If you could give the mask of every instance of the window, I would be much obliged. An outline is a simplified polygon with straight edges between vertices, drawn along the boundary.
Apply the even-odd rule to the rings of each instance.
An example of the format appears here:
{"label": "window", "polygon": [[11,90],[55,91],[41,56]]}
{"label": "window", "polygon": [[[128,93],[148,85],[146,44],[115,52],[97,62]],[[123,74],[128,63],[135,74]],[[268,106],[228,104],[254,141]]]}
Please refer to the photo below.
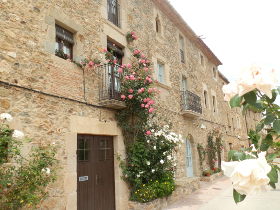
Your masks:
{"label": "window", "polygon": [[107,0],[108,19],[111,22],[115,25],[119,27],[120,27],[120,7],[118,3],[118,0]]}
{"label": "window", "polygon": [[203,55],[200,54],[200,61],[201,65],[204,65],[204,59]]}
{"label": "window", "polygon": [[60,57],[64,59],[73,59],[73,53],[74,37],[73,33],[69,31],[58,25],[55,25],[56,31],[56,37],[55,54],[59,57]]}
{"label": "window", "polygon": [[187,81],[186,77],[183,76],[182,79],[182,91],[186,91],[187,89]]}
{"label": "window", "polygon": [[207,101],[208,95],[206,90],[204,90],[204,100],[205,108],[207,108],[208,101],[207,103]]}
{"label": "window", "polygon": [[180,34],[179,37],[179,43],[180,47],[179,45],[180,49],[180,58],[182,63],[185,63],[185,57],[184,53],[185,55],[184,50],[184,40],[182,36]]}
{"label": "window", "polygon": [[214,96],[212,96],[213,110],[214,114],[216,111],[216,97]]}
{"label": "window", "polygon": [[232,118],[232,129],[234,130],[235,129],[234,122],[234,118]]}
{"label": "window", "polygon": [[86,139],[82,138],[84,139],[79,139],[78,142],[78,147],[77,151],[78,161],[88,161],[89,159],[89,151],[90,153],[89,144],[89,139]]}
{"label": "window", "polygon": [[231,143],[229,143],[229,149],[232,150],[233,148],[233,144]]}
{"label": "window", "polygon": [[155,21],[156,23],[156,32],[159,34],[161,34],[161,25],[159,17],[157,16]]}
{"label": "window", "polygon": [[164,68],[164,64],[160,63],[156,64],[158,65],[158,73],[157,78],[158,76],[158,81],[161,83],[165,83],[165,75]]}
{"label": "window", "polygon": [[217,71],[215,67],[213,67],[213,76],[216,80],[217,76]]}

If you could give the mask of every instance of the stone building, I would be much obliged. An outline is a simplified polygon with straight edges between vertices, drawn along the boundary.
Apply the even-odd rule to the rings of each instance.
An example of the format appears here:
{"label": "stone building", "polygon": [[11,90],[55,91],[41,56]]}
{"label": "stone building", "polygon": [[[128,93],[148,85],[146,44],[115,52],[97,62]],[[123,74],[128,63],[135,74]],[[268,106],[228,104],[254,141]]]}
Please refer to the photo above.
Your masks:
{"label": "stone building", "polygon": [[[94,202],[86,205],[103,205],[107,202],[113,205],[107,208],[128,209],[129,192],[125,182],[120,178],[121,174],[116,155],[124,155],[124,146],[122,133],[115,119],[115,112],[124,105],[114,95],[109,94],[106,88],[111,87],[107,80],[100,76],[101,71],[103,76],[110,67],[99,68],[94,71],[84,71],[75,64],[56,56],[56,50],[62,50],[74,60],[79,61],[84,58],[100,58],[100,49],[109,48],[113,44],[119,48],[116,57],[123,63],[129,63],[131,55],[126,38],[127,32],[134,31],[140,39],[133,44],[144,51],[153,62],[154,70],[154,78],[158,80],[157,86],[161,91],[158,104],[158,112],[172,122],[175,132],[183,135],[186,141],[178,154],[178,169],[176,175],[177,181],[187,193],[198,186],[198,178],[201,174],[196,146],[199,143],[206,146],[208,133],[216,129],[222,133],[226,152],[230,147],[237,148],[247,145],[247,127],[253,127],[251,116],[246,120],[239,109],[231,110],[227,103],[223,101],[222,85],[229,82],[217,69],[221,62],[198,36],[192,30],[166,0],[59,0],[53,1],[37,0],[0,0],[0,7],[0,112],[8,112],[15,117],[14,127],[23,131],[32,139],[32,144],[43,142],[54,142],[59,145],[58,157],[62,166],[57,182],[50,189],[50,197],[42,204],[41,209],[77,209],[77,205],[83,205],[82,203]],[[89,172],[90,166],[86,164],[87,155],[91,148],[99,149],[100,154],[111,160],[104,169],[99,162],[93,168],[103,174]],[[91,177],[87,176],[86,172],[90,173],[97,184],[91,189],[91,184],[87,184]],[[99,142],[94,144],[89,148],[86,142]],[[106,178],[105,174],[111,170],[111,175]],[[88,209],[84,205],[79,209]],[[84,191],[78,190],[79,185]]]}

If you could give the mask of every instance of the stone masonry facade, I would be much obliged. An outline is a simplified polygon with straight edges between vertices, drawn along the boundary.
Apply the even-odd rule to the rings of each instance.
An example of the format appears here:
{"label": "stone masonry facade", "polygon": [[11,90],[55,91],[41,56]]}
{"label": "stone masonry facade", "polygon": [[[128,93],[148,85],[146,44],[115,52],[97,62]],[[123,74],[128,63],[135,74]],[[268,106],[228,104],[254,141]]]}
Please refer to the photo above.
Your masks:
{"label": "stone masonry facade", "polygon": [[[120,26],[116,26],[108,20],[107,9],[107,0],[35,0],[0,0],[0,113],[5,112],[10,113],[15,119],[12,126],[23,131],[32,140],[31,145],[35,145],[41,142],[55,142],[59,148],[57,156],[60,160],[61,168],[57,182],[49,187],[50,197],[42,204],[41,209],[77,209],[77,162],[76,158],[77,142],[77,134],[105,135],[114,136],[114,154],[124,155],[123,137],[115,119],[115,109],[106,107],[99,102],[100,73],[98,69],[91,71],[84,71],[75,64],[55,56],[55,24],[59,25],[74,33],[73,58],[77,62],[84,58],[102,58],[100,49],[106,48],[108,40],[121,47],[124,54],[123,63],[129,63],[131,56],[130,47],[136,47],[142,50],[152,61],[154,69],[153,78],[158,80],[158,63],[164,65],[164,81],[156,84],[161,93],[157,99],[157,112],[172,123],[174,132],[183,135],[191,144],[192,154],[193,176],[198,178],[201,174],[197,149],[197,143],[206,146],[208,133],[218,129],[222,134],[224,149],[224,158],[230,148],[237,149],[248,146],[247,131],[255,126],[260,116],[252,112],[243,116],[240,109],[230,109],[229,105],[223,99],[222,86],[229,82],[218,70],[218,66],[222,64],[213,53],[182,19],[169,3],[165,0],[119,0]],[[129,192],[125,183],[121,178],[121,171],[118,165],[117,156],[114,165],[115,181],[115,191],[116,209],[128,209]],[[187,111],[182,108],[182,92],[186,89],[201,98],[202,114]],[[186,144],[183,145],[177,155],[178,162],[176,176],[178,183],[193,183],[192,178],[187,176],[186,169]],[[126,39],[126,32],[135,32],[140,39],[129,45]],[[180,48],[183,52],[184,62],[181,61]]]}

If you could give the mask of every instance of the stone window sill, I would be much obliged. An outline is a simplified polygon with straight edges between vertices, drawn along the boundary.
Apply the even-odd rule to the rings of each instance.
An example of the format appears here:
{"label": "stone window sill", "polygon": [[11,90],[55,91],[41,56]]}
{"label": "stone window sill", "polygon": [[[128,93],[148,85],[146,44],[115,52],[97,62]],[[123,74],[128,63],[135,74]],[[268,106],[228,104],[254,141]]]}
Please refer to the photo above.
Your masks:
{"label": "stone window sill", "polygon": [[121,28],[120,28],[112,23],[112,22],[107,19],[104,19],[104,21],[108,26],[112,27],[112,28],[120,33],[125,36],[126,35],[125,31]]}

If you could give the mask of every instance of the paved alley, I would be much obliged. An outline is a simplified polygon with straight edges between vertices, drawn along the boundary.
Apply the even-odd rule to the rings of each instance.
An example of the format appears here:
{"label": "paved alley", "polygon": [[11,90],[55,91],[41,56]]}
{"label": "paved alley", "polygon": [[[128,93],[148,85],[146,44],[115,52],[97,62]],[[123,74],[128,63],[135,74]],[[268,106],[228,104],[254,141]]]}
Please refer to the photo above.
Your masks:
{"label": "paved alley", "polygon": [[237,205],[235,203],[232,196],[232,186],[229,178],[222,176],[224,177],[219,178],[212,183],[201,182],[201,189],[198,190],[184,199],[175,203],[164,210],[280,210],[280,186],[278,183],[276,191],[272,189],[267,192],[260,194],[249,196],[242,202]]}

